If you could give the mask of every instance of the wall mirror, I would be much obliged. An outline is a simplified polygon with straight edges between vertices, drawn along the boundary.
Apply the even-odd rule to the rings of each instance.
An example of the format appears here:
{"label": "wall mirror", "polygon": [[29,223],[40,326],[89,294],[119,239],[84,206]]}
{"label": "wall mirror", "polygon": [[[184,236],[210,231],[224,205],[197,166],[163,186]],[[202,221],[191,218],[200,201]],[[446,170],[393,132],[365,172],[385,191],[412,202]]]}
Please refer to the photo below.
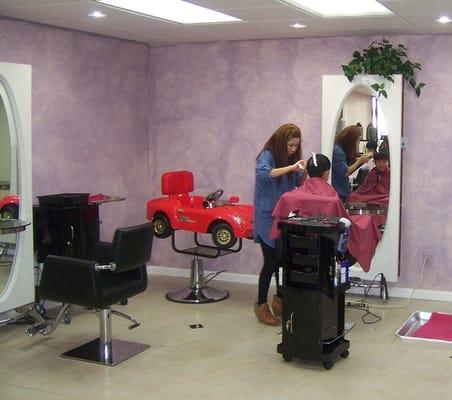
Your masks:
{"label": "wall mirror", "polygon": [[[335,135],[342,126],[354,125],[360,122],[363,128],[363,139],[359,145],[362,152],[368,139],[377,139],[380,145],[383,140],[388,142],[390,158],[390,177],[391,183],[385,225],[383,235],[372,260],[370,269],[367,273],[361,270],[357,264],[354,269],[353,275],[371,281],[378,273],[383,273],[387,281],[397,282],[399,271],[399,243],[400,219],[401,162],[402,98],[402,76],[394,76],[395,83],[389,82],[378,76],[368,75],[358,76],[351,83],[344,75],[325,75],[322,82],[322,153],[332,158]],[[377,99],[371,85],[375,83],[384,83],[388,96],[387,98],[381,97]],[[373,129],[378,126],[378,130]]]}
{"label": "wall mirror", "polygon": [[[15,217],[18,213],[14,212],[17,208],[9,202],[11,194],[17,194],[17,167],[15,154],[16,150],[15,136],[10,135],[10,131],[8,121],[8,115],[3,98],[0,98],[0,203],[0,217],[9,219]],[[16,247],[16,233],[4,233],[0,236],[0,293],[3,293],[7,285],[12,269]],[[5,93],[4,87],[0,92]]]}
{"label": "wall mirror", "polygon": [[[0,199],[1,203],[0,216],[0,312],[8,311],[34,301],[33,246],[32,224],[16,229],[16,225],[24,225],[32,222],[31,156],[31,66],[19,64],[0,63]],[[13,204],[3,200],[12,196],[18,196],[19,200]]]}

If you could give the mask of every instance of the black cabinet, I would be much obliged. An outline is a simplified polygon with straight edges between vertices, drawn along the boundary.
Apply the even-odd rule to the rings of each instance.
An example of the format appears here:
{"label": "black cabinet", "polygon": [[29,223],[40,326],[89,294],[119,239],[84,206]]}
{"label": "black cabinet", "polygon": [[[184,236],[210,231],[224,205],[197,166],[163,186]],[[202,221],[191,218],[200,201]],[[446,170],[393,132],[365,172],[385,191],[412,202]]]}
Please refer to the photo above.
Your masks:
{"label": "black cabinet", "polygon": [[342,239],[346,236],[346,229],[337,218],[303,218],[298,220],[282,220],[279,224],[282,233],[281,244],[281,255],[283,262],[282,300],[283,304],[282,340],[277,349],[286,361],[296,358],[312,361],[321,361],[326,369],[332,368],[334,358],[348,356],[349,341],[344,338],[344,309],[345,291],[351,287],[347,279],[347,274],[340,275],[340,262],[337,251],[338,246],[343,247]]}
{"label": "black cabinet", "polygon": [[43,262],[45,257],[49,254],[74,257],[79,258],[88,258],[93,244],[99,240],[99,204],[88,203],[71,206],[51,206],[35,205],[33,208],[34,230],[34,243],[38,262]]}

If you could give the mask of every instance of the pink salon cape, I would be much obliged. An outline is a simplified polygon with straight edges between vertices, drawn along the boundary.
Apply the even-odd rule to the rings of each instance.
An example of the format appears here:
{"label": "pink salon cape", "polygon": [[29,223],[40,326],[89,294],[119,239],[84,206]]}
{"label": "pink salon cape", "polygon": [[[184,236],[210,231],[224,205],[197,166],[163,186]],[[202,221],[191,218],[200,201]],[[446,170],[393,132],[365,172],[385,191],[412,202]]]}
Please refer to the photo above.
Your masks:
{"label": "pink salon cape", "polygon": [[353,192],[349,195],[349,202],[361,202],[379,204],[387,207],[389,202],[390,182],[390,170],[388,167],[384,172],[380,172],[374,167],[369,173],[363,183]]}
{"label": "pink salon cape", "polygon": [[350,252],[357,260],[365,272],[369,271],[371,262],[377,246],[381,238],[381,233],[372,218],[368,215],[355,215],[349,216],[346,211],[334,188],[322,178],[308,178],[302,186],[282,195],[276,205],[273,211],[273,223],[270,235],[271,240],[280,238],[280,231],[277,226],[278,222],[280,218],[287,218],[290,212],[298,210],[298,215],[303,216],[310,216],[319,215],[328,216],[345,217],[351,220],[352,224],[349,235],[348,248]]}

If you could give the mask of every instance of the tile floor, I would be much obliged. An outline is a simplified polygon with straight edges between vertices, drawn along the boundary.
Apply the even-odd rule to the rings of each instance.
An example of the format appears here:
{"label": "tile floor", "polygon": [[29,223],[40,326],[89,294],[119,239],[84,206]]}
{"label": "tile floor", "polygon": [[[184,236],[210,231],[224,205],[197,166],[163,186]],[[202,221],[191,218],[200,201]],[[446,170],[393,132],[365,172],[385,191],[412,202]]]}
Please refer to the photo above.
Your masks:
{"label": "tile floor", "polygon": [[[146,292],[129,300],[129,305],[117,307],[141,320],[142,326],[130,332],[124,319],[113,317],[113,334],[114,338],[151,344],[151,348],[115,367],[109,367],[61,358],[60,353],[98,336],[98,320],[94,313],[80,309],[73,310],[72,324],[59,326],[52,336],[27,337],[20,326],[0,326],[0,400],[28,399],[39,400],[74,399],[117,400],[150,399],[235,399],[292,399],[305,399],[452,400],[452,345],[401,341],[394,333],[415,310],[452,312],[452,303],[413,300],[408,307],[396,309],[371,309],[383,319],[375,324],[364,324],[361,319],[362,311],[346,308],[346,320],[357,322],[348,335],[351,345],[349,358],[337,361],[331,370],[326,370],[318,364],[298,361],[285,362],[276,351],[276,345],[281,341],[280,327],[267,327],[257,322],[252,308],[256,292],[254,285],[215,281],[211,285],[227,289],[231,294],[229,299],[214,304],[191,305],[168,302],[163,295],[171,289],[187,285],[187,279],[151,275],[149,288]],[[392,299],[387,306],[404,307],[408,299]],[[189,324],[202,323],[203,329],[190,329]]]}

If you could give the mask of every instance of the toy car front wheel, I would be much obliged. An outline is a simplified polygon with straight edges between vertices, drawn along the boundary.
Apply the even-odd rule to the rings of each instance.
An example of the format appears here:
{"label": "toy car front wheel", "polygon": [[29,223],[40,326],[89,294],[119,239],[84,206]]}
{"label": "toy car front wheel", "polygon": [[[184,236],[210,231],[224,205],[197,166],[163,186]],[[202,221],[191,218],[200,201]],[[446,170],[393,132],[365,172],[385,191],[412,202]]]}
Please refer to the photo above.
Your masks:
{"label": "toy car front wheel", "polygon": [[13,204],[10,204],[3,207],[0,214],[3,219],[17,219],[18,217],[18,206]]}
{"label": "toy car front wheel", "polygon": [[216,246],[222,249],[227,249],[233,246],[238,241],[234,234],[232,227],[227,223],[220,223],[215,225],[212,231],[212,240]]}
{"label": "toy car front wheel", "polygon": [[161,213],[157,213],[153,218],[152,220],[153,224],[154,235],[159,238],[166,238],[170,236],[172,234],[173,230],[171,227],[168,217],[165,214]]}

